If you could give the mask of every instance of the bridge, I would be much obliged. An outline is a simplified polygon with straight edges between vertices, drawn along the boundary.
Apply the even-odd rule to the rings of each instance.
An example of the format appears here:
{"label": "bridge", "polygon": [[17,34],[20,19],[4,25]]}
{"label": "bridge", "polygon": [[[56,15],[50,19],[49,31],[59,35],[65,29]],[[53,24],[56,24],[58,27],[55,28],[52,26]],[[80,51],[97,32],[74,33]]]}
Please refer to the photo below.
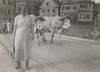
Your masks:
{"label": "bridge", "polygon": [[17,71],[24,72],[100,72],[100,45],[95,43],[94,41],[90,40],[74,38],[64,36],[63,35],[61,40],[58,40],[57,34],[54,39],[54,43],[52,45],[50,42],[50,36],[46,34],[47,42],[42,42],[40,39],[40,45],[38,46],[35,39],[33,42],[32,53],[32,59],[30,61],[30,70],[26,70],[24,63],[23,63],[22,67],[18,70],[15,70],[15,62],[13,56],[14,58],[13,47],[12,36],[11,34],[5,35],[7,34],[1,34],[0,37],[0,58],[0,72],[13,72]]}

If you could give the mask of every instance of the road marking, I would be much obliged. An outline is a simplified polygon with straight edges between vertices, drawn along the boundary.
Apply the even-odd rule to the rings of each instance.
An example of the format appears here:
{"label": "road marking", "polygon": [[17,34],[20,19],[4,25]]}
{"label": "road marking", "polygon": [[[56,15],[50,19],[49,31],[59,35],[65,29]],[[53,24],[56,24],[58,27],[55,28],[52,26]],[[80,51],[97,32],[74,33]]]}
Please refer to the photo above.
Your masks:
{"label": "road marking", "polygon": [[[16,66],[16,62],[15,62],[13,53],[10,52],[5,45],[5,44],[0,41],[0,43],[6,51],[7,52],[9,57],[10,57],[11,61],[12,62],[14,66]],[[21,68],[21,72],[25,72],[23,68],[21,66],[20,70]]]}

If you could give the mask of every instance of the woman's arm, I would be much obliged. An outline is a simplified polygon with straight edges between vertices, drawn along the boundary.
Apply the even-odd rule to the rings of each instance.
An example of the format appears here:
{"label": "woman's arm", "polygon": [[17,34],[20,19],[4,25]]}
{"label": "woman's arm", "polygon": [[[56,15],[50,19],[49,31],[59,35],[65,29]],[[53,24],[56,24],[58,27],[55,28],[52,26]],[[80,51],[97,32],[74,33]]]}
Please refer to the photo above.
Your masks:
{"label": "woman's arm", "polygon": [[14,27],[13,34],[15,40],[16,28],[17,30],[17,25],[14,25]]}
{"label": "woman's arm", "polygon": [[15,17],[14,24],[13,35],[13,40],[15,40],[15,36],[17,28],[17,19]]}
{"label": "woman's arm", "polygon": [[34,23],[31,18],[31,24],[30,28],[31,28],[32,39],[34,39]]}

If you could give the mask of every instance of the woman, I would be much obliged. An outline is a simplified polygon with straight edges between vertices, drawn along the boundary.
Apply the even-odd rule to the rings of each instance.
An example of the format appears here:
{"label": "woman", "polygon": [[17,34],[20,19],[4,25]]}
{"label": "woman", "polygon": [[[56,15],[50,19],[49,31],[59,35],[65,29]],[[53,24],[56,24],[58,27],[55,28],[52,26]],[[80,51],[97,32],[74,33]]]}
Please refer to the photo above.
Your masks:
{"label": "woman", "polygon": [[33,34],[32,30],[33,32],[32,28],[33,30],[32,22],[32,18],[28,15],[28,11],[26,5],[21,5],[20,7],[20,11],[21,13],[15,17],[14,26],[14,33],[13,31],[14,36],[15,48],[15,59],[17,63],[16,69],[20,68],[21,65],[21,61],[26,61],[26,66],[28,70],[29,66],[29,59],[30,59],[32,54],[31,53],[32,49],[31,51],[32,44],[31,46],[32,42],[32,37],[34,37],[30,35],[34,35]]}

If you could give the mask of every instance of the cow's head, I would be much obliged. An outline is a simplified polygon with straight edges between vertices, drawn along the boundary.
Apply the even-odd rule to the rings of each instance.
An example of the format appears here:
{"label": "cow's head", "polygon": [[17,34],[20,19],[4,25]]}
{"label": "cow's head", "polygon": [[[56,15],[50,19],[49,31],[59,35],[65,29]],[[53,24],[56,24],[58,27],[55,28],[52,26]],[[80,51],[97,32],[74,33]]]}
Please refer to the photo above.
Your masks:
{"label": "cow's head", "polygon": [[62,27],[65,28],[69,28],[71,25],[70,18],[72,17],[68,16],[65,16],[60,19],[60,20],[62,24]]}
{"label": "cow's head", "polygon": [[35,22],[39,21],[43,22],[41,21],[45,21],[46,20],[42,17],[37,17],[35,20]]}
{"label": "cow's head", "polygon": [[35,20],[35,24],[40,25],[42,25],[46,20],[42,17],[37,17]]}

